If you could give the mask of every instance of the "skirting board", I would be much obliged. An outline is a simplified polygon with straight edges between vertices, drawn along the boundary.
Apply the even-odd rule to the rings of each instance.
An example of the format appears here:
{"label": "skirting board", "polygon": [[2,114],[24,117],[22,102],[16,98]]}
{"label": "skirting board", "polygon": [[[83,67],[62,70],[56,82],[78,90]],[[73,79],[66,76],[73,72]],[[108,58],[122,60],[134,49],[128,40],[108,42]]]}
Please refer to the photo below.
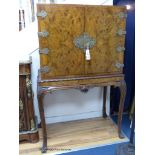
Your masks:
{"label": "skirting board", "polygon": [[62,115],[49,117],[45,117],[47,125],[48,124],[60,122],[63,122],[75,120],[84,119],[99,117],[102,117],[103,113],[102,111],[92,111],[88,112],[82,113],[70,115]]}

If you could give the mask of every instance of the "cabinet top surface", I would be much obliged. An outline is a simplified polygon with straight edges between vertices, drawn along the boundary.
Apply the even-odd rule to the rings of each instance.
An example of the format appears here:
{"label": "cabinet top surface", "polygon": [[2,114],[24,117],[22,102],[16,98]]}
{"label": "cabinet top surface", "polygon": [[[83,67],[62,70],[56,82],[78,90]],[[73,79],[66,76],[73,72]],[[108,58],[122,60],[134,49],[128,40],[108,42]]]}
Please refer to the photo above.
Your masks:
{"label": "cabinet top surface", "polygon": [[96,7],[111,8],[124,8],[126,11],[126,6],[118,6],[104,5],[96,5],[82,4],[47,4],[41,3],[43,4],[38,3],[37,6],[37,7],[42,6],[48,7],[46,6],[50,7],[48,6],[53,7],[51,6],[60,7]]}

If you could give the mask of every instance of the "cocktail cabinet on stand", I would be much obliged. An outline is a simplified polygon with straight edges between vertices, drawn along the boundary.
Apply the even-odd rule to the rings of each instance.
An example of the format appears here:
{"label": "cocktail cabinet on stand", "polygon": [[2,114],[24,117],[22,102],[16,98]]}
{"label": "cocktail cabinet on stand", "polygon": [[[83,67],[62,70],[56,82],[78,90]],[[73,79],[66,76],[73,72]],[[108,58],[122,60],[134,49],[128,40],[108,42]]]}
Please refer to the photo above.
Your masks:
{"label": "cocktail cabinet on stand", "polygon": [[[118,118],[118,137],[123,138],[121,127],[123,108],[126,91],[126,84],[124,80],[123,68],[124,66],[124,47],[126,30],[125,32],[127,14],[126,13],[126,7],[119,6],[72,5],[50,4],[37,4],[38,29],[40,64],[40,68],[38,74],[38,100],[41,119],[41,123],[43,134],[43,141],[42,152],[46,152],[47,148],[47,137],[45,117],[44,112],[43,99],[45,95],[53,91],[58,91],[58,90],[75,88],[81,90],[82,92],[86,92],[93,87],[103,87],[105,94],[106,92],[107,86],[115,86],[120,88],[120,100]],[[104,101],[103,110],[103,117],[107,117],[106,112],[106,106]]]}

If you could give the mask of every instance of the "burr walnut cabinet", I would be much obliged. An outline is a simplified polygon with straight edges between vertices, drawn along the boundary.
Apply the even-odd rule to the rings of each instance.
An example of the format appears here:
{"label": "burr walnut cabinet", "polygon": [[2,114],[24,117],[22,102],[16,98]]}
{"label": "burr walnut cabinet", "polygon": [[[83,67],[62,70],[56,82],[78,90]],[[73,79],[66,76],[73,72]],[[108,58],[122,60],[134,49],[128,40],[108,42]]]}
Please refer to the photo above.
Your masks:
{"label": "burr walnut cabinet", "polygon": [[19,65],[19,140],[20,142],[24,140],[24,141],[31,142],[37,142],[39,139],[38,131],[34,113],[33,104],[33,95],[31,87],[31,79],[30,81],[31,75],[31,68],[30,70],[31,61],[27,60],[29,61],[21,61]]}
{"label": "burr walnut cabinet", "polygon": [[[124,100],[126,92],[126,85],[124,79],[123,69],[125,36],[126,32],[125,30],[127,13],[126,15],[126,8],[122,6],[106,6],[84,5],[71,5],[49,4],[37,4],[38,28],[39,47],[40,59],[40,68],[38,74],[38,97],[42,128],[43,132],[43,143],[42,152],[46,152],[47,148],[47,138],[45,118],[44,116],[43,99],[44,95],[50,92],[61,89],[77,88],[86,93],[90,87],[102,87],[106,90],[106,86],[110,85],[119,86],[121,94],[118,121],[118,134],[120,138],[122,138],[121,129],[121,124]],[[103,105],[103,116],[106,117],[105,104]]]}

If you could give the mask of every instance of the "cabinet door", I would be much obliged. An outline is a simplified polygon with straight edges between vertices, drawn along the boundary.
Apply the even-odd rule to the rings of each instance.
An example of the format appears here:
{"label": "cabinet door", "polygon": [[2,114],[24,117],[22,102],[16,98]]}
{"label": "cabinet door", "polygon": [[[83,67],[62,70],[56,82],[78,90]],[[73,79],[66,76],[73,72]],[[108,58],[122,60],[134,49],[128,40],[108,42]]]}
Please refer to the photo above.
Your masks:
{"label": "cabinet door", "polygon": [[[46,48],[48,48],[48,54],[40,54],[41,75],[41,79],[49,79],[59,77],[68,77],[72,76],[83,75],[85,67],[84,66],[84,56],[83,51],[82,51],[78,48],[76,48],[73,42],[75,37],[79,36],[80,35],[84,32],[84,7],[79,6],[57,5],[47,5],[39,4],[37,7],[38,13],[42,11],[45,11],[48,15],[44,18],[43,18],[39,16],[38,19],[38,31],[41,32],[45,31],[49,34],[45,37],[39,37],[39,47],[40,51],[45,51]],[[43,70],[46,66],[48,69]]]}
{"label": "cabinet door", "polygon": [[90,61],[86,61],[85,64],[85,68],[86,74],[108,74],[121,73],[122,71],[122,65],[121,67],[117,66],[118,63],[123,65],[123,61],[124,57],[123,51],[118,52],[116,49],[118,48],[116,47],[124,47],[124,45],[125,35],[119,35],[116,33],[120,30],[125,30],[125,21],[127,21],[123,17],[122,13],[126,11],[126,8],[124,7],[101,6],[100,6],[89,6],[85,7],[85,32],[91,37],[95,39],[96,40],[96,44],[91,48],[90,49],[90,57],[91,57]]}

